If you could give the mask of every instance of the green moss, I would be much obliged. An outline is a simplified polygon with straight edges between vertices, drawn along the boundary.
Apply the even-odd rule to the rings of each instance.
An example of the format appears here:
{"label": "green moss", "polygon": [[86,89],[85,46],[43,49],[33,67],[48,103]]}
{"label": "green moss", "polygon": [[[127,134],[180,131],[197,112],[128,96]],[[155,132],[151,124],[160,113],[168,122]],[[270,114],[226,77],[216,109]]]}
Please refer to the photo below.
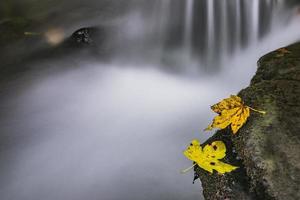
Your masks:
{"label": "green moss", "polygon": [[19,39],[24,38],[24,33],[30,25],[30,21],[26,19],[22,18],[12,18],[14,19],[10,19],[6,20],[0,24],[0,43],[1,45],[5,45],[9,44],[9,43]]}

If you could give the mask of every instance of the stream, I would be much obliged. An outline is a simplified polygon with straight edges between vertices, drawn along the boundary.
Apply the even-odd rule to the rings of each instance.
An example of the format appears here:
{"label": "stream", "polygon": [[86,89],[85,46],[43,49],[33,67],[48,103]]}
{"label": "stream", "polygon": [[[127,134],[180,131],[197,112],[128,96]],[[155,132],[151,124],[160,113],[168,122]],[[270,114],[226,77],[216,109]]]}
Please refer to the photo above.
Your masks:
{"label": "stream", "polygon": [[212,104],[247,87],[256,71],[258,58],[268,52],[300,40],[300,17],[293,8],[286,8],[281,1],[269,0],[258,1],[230,0],[177,1],[163,0],[154,0],[141,2],[127,11],[120,19],[114,20],[114,33],[105,39],[114,50],[109,60],[90,59],[95,55],[75,54],[63,57],[37,60],[29,63],[30,69],[26,73],[11,80],[1,88],[0,143],[0,192],[2,200],[107,200],[202,199],[200,181],[193,183],[193,171],[181,175],[179,171],[193,164],[188,160],[181,154],[192,139],[197,138],[203,142],[214,133],[203,131],[214,115],[209,109]]}

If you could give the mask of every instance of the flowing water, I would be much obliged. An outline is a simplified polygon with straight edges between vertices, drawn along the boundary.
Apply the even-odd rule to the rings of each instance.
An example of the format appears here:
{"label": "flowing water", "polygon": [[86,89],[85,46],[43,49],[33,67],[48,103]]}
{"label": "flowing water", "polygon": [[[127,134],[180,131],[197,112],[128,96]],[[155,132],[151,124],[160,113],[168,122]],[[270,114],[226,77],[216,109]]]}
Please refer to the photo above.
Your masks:
{"label": "flowing water", "polygon": [[300,39],[300,20],[293,8],[286,8],[282,1],[268,0],[185,0],[155,0],[139,2],[114,24],[116,31],[106,39],[115,49],[110,61],[102,62],[80,54],[75,56],[37,61],[30,65],[32,70],[8,84],[2,90],[0,126],[1,143],[0,192],[2,200],[105,200],[202,199],[200,182],[192,184],[193,172],[182,175],[178,171],[193,164],[183,156],[182,152],[192,139],[197,138],[203,141],[212,134],[202,132],[213,116],[209,109],[210,105],[248,85],[256,70],[256,60],[265,53]]}

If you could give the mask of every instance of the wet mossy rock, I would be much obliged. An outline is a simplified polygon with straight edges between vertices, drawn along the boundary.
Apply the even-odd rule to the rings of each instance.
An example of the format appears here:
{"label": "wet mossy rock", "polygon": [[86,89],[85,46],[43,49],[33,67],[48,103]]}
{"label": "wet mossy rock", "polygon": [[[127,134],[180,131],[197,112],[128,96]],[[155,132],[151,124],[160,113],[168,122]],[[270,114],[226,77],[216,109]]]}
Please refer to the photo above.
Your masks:
{"label": "wet mossy rock", "polygon": [[24,32],[30,27],[31,21],[27,19],[23,18],[12,18],[8,19],[0,20],[0,44],[1,46],[5,45],[9,45],[11,42],[19,40],[23,38],[24,38]]}
{"label": "wet mossy rock", "polygon": [[245,199],[264,200],[273,199],[296,200],[300,200],[300,43],[298,43],[287,47],[288,52],[283,55],[278,50],[270,53],[262,57],[258,62],[258,69],[256,74],[253,78],[249,87],[241,91],[238,95],[242,97],[246,104],[254,108],[267,111],[267,115],[263,115],[253,112],[246,123],[239,131],[236,135],[232,135],[230,129],[217,131],[215,135],[207,141],[207,143],[217,139],[225,141],[228,149],[228,154],[225,160],[231,164],[240,166],[240,168],[232,173],[221,175],[216,174],[210,175],[196,166],[195,175],[200,177],[202,183],[204,196],[206,200],[219,199],[232,199],[241,200]]}

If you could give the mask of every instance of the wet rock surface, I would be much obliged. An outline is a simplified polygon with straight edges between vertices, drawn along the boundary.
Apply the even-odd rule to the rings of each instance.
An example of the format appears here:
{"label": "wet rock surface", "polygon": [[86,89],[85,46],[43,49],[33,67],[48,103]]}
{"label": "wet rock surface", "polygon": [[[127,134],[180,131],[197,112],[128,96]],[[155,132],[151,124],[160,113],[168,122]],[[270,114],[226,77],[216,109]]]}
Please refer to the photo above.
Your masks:
{"label": "wet rock surface", "polygon": [[[20,40],[20,44],[9,46],[8,48],[4,48],[3,53],[0,57],[1,62],[0,71],[1,76],[0,85],[10,79],[31,69],[31,66],[39,62],[55,60],[65,57],[71,57],[75,60],[84,56],[85,59],[98,59],[104,62],[110,59],[112,52],[112,48],[108,44],[107,39],[107,35],[113,31],[108,27],[96,26],[98,27],[86,27],[75,30],[60,43],[56,45],[45,44],[41,35],[25,37],[23,32],[27,29],[22,29],[18,32]],[[19,54],[8,49],[12,49],[19,46],[22,47]],[[34,50],[30,50],[30,46],[34,46],[38,43],[43,43],[40,47]],[[2,42],[6,42],[3,39]]]}
{"label": "wet rock surface", "polygon": [[97,48],[99,49],[105,45],[105,40],[106,42],[108,32],[108,28],[104,28],[104,27],[99,26],[97,27],[87,27],[81,28],[75,31],[74,32],[70,37],[66,39],[62,46],[66,47],[70,47],[74,48],[78,47],[82,48],[83,47],[92,47]]}
{"label": "wet rock surface", "polygon": [[24,38],[24,33],[26,30],[26,29],[30,28],[30,23],[31,23],[28,19],[22,18],[16,18],[12,19],[0,19],[0,43],[1,47],[8,45],[13,42],[18,40]]}
{"label": "wet rock surface", "polygon": [[262,57],[258,62],[258,69],[256,74],[253,78],[249,87],[242,90],[238,95],[242,97],[246,105],[262,110],[267,111],[266,115],[252,112],[247,122],[239,131],[236,135],[232,135],[229,129],[217,131],[215,135],[207,141],[222,140],[226,143],[228,150],[225,161],[231,164],[240,166],[240,168],[234,172],[223,175],[219,175],[215,173],[211,175],[199,168],[195,168],[195,174],[200,177],[202,183],[204,196],[207,200],[218,199],[235,199],[239,200],[248,199],[282,199],[289,200],[300,199],[300,43],[298,43],[287,47],[283,50],[277,50]]}

